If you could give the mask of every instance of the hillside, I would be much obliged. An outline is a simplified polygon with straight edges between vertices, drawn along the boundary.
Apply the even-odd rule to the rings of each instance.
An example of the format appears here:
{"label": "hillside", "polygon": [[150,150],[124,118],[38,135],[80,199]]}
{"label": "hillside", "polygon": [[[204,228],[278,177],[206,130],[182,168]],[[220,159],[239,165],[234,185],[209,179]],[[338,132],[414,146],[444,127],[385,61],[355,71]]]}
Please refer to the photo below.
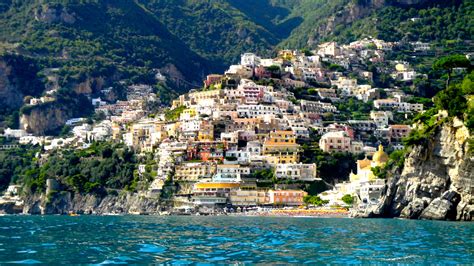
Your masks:
{"label": "hillside", "polygon": [[199,82],[203,75],[215,71],[222,71],[224,66],[236,62],[242,52],[253,51],[266,55],[271,54],[275,47],[309,48],[321,40],[335,40],[347,42],[369,35],[389,41],[396,41],[406,37],[411,40],[429,41],[469,39],[474,35],[474,26],[469,19],[474,14],[472,1],[428,1],[396,1],[304,0],[296,1],[274,0],[262,0],[249,2],[234,0],[180,1],[160,0],[113,1],[105,0],[91,0],[85,1],[63,0],[44,1],[27,0],[22,2],[6,1],[0,7],[0,40],[3,48],[16,51],[43,60],[44,66],[66,65],[80,68],[71,72],[83,71],[96,72],[101,68],[96,66],[97,62],[116,67],[125,78],[146,79],[148,70],[154,68],[168,70],[169,75],[193,82]]}
{"label": "hillside", "polygon": [[[25,96],[39,96],[47,89],[64,87],[79,94],[88,93],[98,97],[100,89],[112,87],[117,98],[124,98],[123,85],[140,83],[156,85],[155,73],[159,69],[167,78],[166,83],[158,86],[161,99],[170,99],[169,94],[173,91],[182,92],[200,86],[202,78],[210,73],[223,71],[226,65],[236,63],[242,53],[252,51],[264,56],[273,55],[278,48],[314,48],[316,44],[322,41],[334,40],[345,43],[371,35],[389,41],[407,40],[440,43],[470,40],[474,34],[474,26],[471,18],[474,12],[474,3],[470,1],[340,0],[266,0],[250,1],[228,0],[85,0],[31,0],[19,1],[8,0],[0,2],[0,53],[16,53],[18,60],[29,64],[17,66],[7,57],[0,58],[1,68],[5,71],[0,71],[0,99],[8,104],[2,107],[1,124],[16,127],[19,109]],[[32,89],[25,84],[34,84],[34,93],[26,93]],[[467,49],[473,46],[462,44]]]}
{"label": "hillside", "polygon": [[430,1],[422,0],[412,1],[396,0],[392,1],[384,0],[358,0],[316,1],[304,0],[294,7],[290,17],[302,17],[303,21],[280,46],[285,47],[300,47],[311,46],[321,41],[333,40],[344,43],[365,37],[370,36],[388,41],[398,41],[404,39],[411,41],[423,41],[428,42],[448,40],[471,40],[474,33],[474,26],[471,18],[474,14],[474,5],[472,1]]}

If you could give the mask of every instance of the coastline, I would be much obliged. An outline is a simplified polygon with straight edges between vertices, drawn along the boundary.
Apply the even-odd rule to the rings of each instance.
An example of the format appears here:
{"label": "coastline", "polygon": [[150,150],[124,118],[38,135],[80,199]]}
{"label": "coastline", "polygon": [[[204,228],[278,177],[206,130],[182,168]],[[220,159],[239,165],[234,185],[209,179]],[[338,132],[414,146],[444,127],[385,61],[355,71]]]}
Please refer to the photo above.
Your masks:
{"label": "coastline", "polygon": [[233,213],[229,216],[247,216],[252,217],[250,216],[261,217],[296,217],[331,218],[350,218],[350,212],[346,210],[338,209],[331,210],[329,209],[311,209],[307,210],[303,209],[273,209],[275,210],[263,211],[254,211],[239,213]]}

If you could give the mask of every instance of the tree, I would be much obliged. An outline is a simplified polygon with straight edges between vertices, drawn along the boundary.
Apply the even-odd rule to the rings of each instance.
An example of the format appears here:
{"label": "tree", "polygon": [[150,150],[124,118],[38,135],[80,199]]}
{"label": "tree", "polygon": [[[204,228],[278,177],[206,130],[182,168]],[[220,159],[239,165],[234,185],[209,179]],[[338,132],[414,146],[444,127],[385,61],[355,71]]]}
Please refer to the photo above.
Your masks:
{"label": "tree", "polygon": [[433,64],[433,68],[434,70],[443,71],[447,71],[448,78],[446,82],[446,89],[447,87],[448,89],[452,71],[453,68],[462,67],[466,67],[466,68],[470,67],[470,61],[463,55],[458,55],[460,54],[456,55],[452,55],[443,57],[439,59]]}
{"label": "tree", "polygon": [[342,201],[348,205],[352,205],[354,201],[354,200],[353,196],[352,196],[348,194],[344,195],[341,199]]}
{"label": "tree", "polygon": [[314,205],[318,206],[322,206],[329,203],[329,201],[327,200],[323,200],[318,196],[314,196],[308,195],[304,197],[303,200],[306,204]]}

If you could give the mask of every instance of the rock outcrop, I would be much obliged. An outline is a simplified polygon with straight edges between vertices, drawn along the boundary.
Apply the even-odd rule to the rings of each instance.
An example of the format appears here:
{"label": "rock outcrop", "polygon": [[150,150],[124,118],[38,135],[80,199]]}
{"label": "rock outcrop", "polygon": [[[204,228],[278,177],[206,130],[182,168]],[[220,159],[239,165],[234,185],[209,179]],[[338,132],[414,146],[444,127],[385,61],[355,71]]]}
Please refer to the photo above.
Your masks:
{"label": "rock outcrop", "polygon": [[22,114],[20,118],[20,122],[21,128],[25,130],[30,133],[37,135],[43,135],[47,133],[52,131],[57,130],[63,126],[67,120],[73,117],[72,111],[64,108],[58,107],[54,103],[43,106],[33,106],[29,112]]}
{"label": "rock outcrop", "polygon": [[49,23],[55,23],[59,22],[69,24],[73,24],[77,21],[75,14],[70,12],[70,11],[60,5],[55,5],[55,6],[48,4],[43,4],[35,10],[35,19],[42,22]]}
{"label": "rock outcrop", "polygon": [[19,92],[19,88],[15,84],[10,78],[12,71],[12,67],[7,64],[4,60],[0,60],[0,99],[3,105],[13,108],[18,108],[21,106],[23,99],[23,94]]}
{"label": "rock outcrop", "polygon": [[468,129],[455,117],[452,121],[443,123],[434,138],[430,140],[427,146],[419,145],[412,148],[405,161],[404,167],[401,173],[393,172],[387,183],[386,191],[379,205],[370,208],[356,210],[355,217],[399,217],[413,219],[458,220],[472,220],[474,216],[474,156],[469,151],[468,141],[470,137]]}
{"label": "rock outcrop", "polygon": [[37,73],[39,70],[34,62],[28,58],[22,56],[12,54],[8,54],[0,56],[0,99],[1,107],[6,107],[12,109],[19,109],[23,103],[23,98],[28,95],[33,96],[38,96],[44,90],[44,86],[38,78]]}
{"label": "rock outcrop", "polygon": [[95,214],[99,215],[106,214],[158,214],[161,208],[159,199],[148,198],[126,192],[122,192],[117,195],[108,195],[104,197],[100,197],[92,194],[80,194],[63,191],[50,194],[36,194],[28,196],[24,201],[23,214],[39,214],[43,215],[50,214],[66,214],[70,213],[85,214]]}

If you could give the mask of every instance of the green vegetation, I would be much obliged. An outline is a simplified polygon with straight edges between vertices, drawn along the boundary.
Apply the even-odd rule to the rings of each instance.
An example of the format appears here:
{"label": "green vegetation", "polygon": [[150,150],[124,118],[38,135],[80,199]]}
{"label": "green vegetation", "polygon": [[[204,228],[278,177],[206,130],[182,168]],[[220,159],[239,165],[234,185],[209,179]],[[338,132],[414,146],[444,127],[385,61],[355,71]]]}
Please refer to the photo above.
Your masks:
{"label": "green vegetation", "polygon": [[[408,137],[403,140],[404,144],[408,146],[422,144],[426,144],[437,131],[439,127],[447,118],[441,118],[435,115],[441,110],[447,110],[449,117],[457,117],[463,121],[472,133],[474,126],[473,118],[474,110],[474,106],[469,102],[474,92],[474,73],[472,66],[465,56],[459,55],[450,55],[452,56],[443,57],[437,60],[433,65],[433,70],[438,72],[436,74],[439,79],[446,79],[446,88],[437,93],[434,99],[434,107],[416,116],[413,121],[418,123],[418,128],[412,131]],[[453,73],[453,68],[462,67],[466,69],[467,74],[459,74]]]}
{"label": "green vegetation", "polygon": [[21,147],[17,149],[5,150],[0,150],[0,191],[5,190],[10,184],[15,183],[22,178],[27,173],[34,170],[37,166],[37,158],[35,157],[36,153],[40,151],[40,148],[28,147]]}
{"label": "green vegetation", "polygon": [[342,201],[348,205],[352,205],[354,201],[354,197],[348,194],[344,195],[341,199]]}
{"label": "green vegetation", "polygon": [[356,161],[359,155],[353,155],[349,153],[327,153],[322,151],[319,147],[319,138],[315,131],[310,131],[310,141],[306,142],[302,144],[301,162],[306,163],[316,163],[319,177],[328,183],[332,183],[336,180],[342,181],[343,178],[349,176],[350,172],[356,170]]}
{"label": "green vegetation", "polygon": [[257,170],[252,173],[251,177],[256,179],[257,180],[270,180],[275,181],[275,174],[273,169],[269,168],[268,168]]}
{"label": "green vegetation", "polygon": [[[428,5],[403,7],[388,1],[380,8],[373,8],[367,0],[354,2],[370,11],[361,12],[361,18],[352,23],[341,23],[336,20],[334,27],[325,27],[328,20],[332,15],[345,16],[351,0],[306,0],[298,1],[276,0],[241,1],[235,0],[210,1],[158,0],[79,1],[63,0],[46,1],[26,0],[3,2],[0,6],[0,53],[7,53],[9,65],[16,65],[14,76],[23,96],[35,96],[43,93],[45,77],[49,75],[52,68],[58,77],[58,85],[71,90],[80,83],[97,78],[104,78],[103,86],[112,86],[118,98],[124,98],[123,81],[127,84],[140,83],[154,85],[163,103],[169,103],[173,90],[181,92],[199,85],[203,75],[213,72],[221,72],[225,66],[235,62],[243,52],[251,51],[269,57],[276,47],[287,48],[302,48],[305,54],[310,54],[309,48],[321,40],[333,40],[348,42],[369,35],[390,41],[409,40],[433,41],[444,44],[446,50],[469,46],[460,40],[470,40],[474,34],[471,21],[473,1],[457,1],[446,3],[435,1]],[[7,126],[13,126],[21,102],[17,101],[16,105],[0,108],[0,121],[6,121]],[[374,73],[375,86],[389,85],[391,81],[387,75]],[[157,68],[170,77],[167,82],[159,83],[153,78]],[[344,71],[340,66],[332,65],[330,69]],[[93,93],[97,93],[100,86],[93,88]],[[280,75],[276,69],[272,76]]]}
{"label": "green vegetation", "polygon": [[134,152],[120,144],[105,143],[93,143],[89,148],[82,150],[58,150],[49,155],[46,162],[27,170],[19,178],[30,192],[44,191],[46,180],[50,178],[58,180],[64,187],[64,190],[68,190],[80,193],[95,193],[99,195],[105,194],[107,189],[124,189],[135,190],[137,181],[135,171],[137,161]]}
{"label": "green vegetation", "polygon": [[338,118],[343,121],[346,121],[352,119],[356,120],[360,120],[369,119],[370,112],[373,108],[373,101],[369,101],[365,103],[355,98],[350,98],[345,102],[341,102],[336,105],[339,111]]}
{"label": "green vegetation", "polygon": [[179,106],[173,109],[169,110],[168,109],[165,113],[165,119],[168,121],[174,121],[178,120],[181,114],[186,108],[185,106]]}
{"label": "green vegetation", "polygon": [[329,203],[329,201],[327,200],[323,200],[318,196],[314,196],[308,195],[303,198],[303,200],[304,202],[309,205],[322,206]]}
{"label": "green vegetation", "polygon": [[[474,27],[471,22],[473,6],[473,1],[444,1],[440,0],[430,1],[421,5],[410,5],[404,6],[397,4],[397,1],[385,1],[384,5],[377,7],[372,6],[373,1],[357,0],[359,1],[343,0],[329,1],[303,0],[293,5],[290,17],[300,17],[304,19],[299,26],[293,30],[290,36],[280,44],[280,47],[305,47],[309,41],[313,43],[332,40],[345,43],[370,36],[388,41],[398,41],[404,39],[411,41],[440,42],[447,40],[470,40],[474,34]],[[360,15],[354,22],[348,23],[345,17],[351,17],[351,8],[348,7],[350,2],[355,3]],[[330,16],[336,17],[335,22],[331,27],[327,27],[327,21]]]}

